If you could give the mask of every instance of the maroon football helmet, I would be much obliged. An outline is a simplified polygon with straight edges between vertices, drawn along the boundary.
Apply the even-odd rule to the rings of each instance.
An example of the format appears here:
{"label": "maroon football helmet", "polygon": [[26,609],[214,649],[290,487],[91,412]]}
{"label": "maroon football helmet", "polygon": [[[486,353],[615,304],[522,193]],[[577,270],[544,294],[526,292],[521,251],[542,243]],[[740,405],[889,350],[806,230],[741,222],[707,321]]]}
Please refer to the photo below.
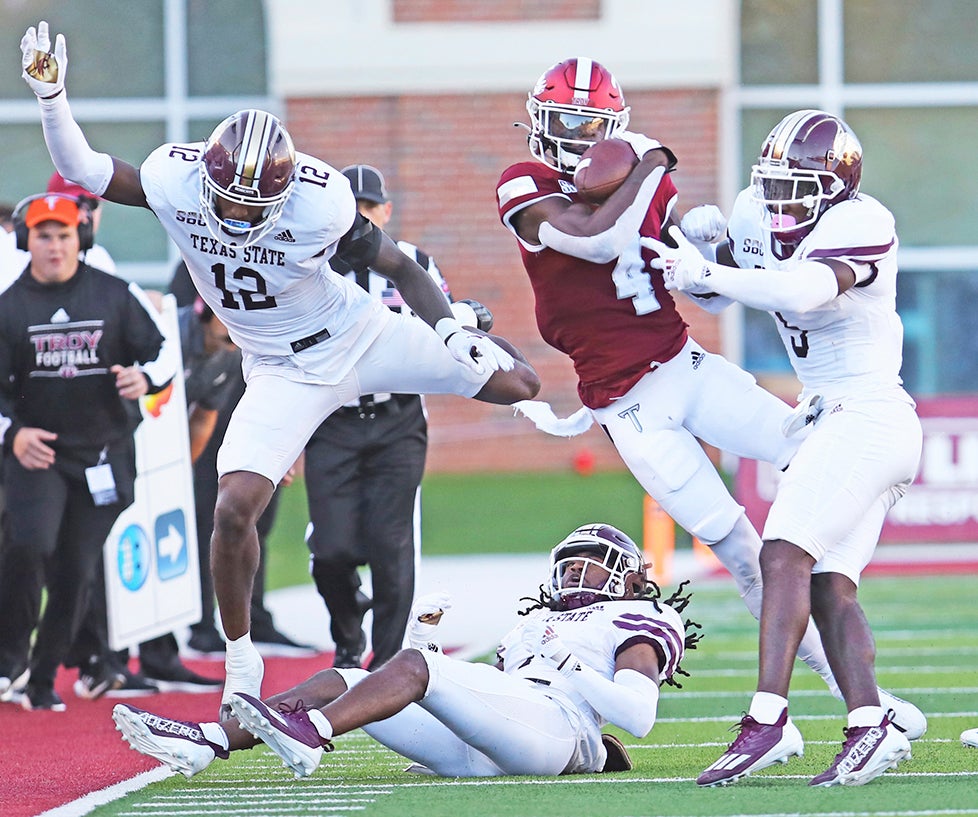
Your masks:
{"label": "maroon football helmet", "polygon": [[531,122],[531,131],[528,140],[530,152],[537,159],[562,172],[572,172],[582,154],[591,144],[614,135],[627,127],[630,109],[624,104],[624,96],[614,76],[599,63],[588,58],[576,57],[556,64],[543,73],[528,96],[527,107]]}
{"label": "maroon football helmet", "polygon": [[[205,146],[200,166],[201,188],[201,210],[212,236],[223,243],[228,243],[228,236],[241,237],[238,246],[249,246],[257,242],[273,228],[293,188],[296,163],[295,152],[290,135],[276,117],[264,111],[250,109],[240,111],[228,117],[213,131]],[[264,208],[256,221],[246,222],[222,218],[216,206],[219,198],[239,204]]]}
{"label": "maroon football helmet", "polygon": [[[643,554],[633,540],[617,528],[604,523],[593,523],[576,529],[552,549],[550,559],[551,568],[548,592],[557,609],[574,609],[602,601],[639,597],[645,589],[647,580]],[[586,568],[590,563],[601,568],[608,575],[600,586],[592,586],[586,574]]]}
{"label": "maroon football helmet", "polygon": [[[782,243],[795,244],[806,236],[824,212],[833,205],[857,195],[862,171],[862,146],[851,129],[841,118],[819,110],[801,110],[786,116],[770,133],[763,144],[759,161],[752,169],[753,198],[765,206],[770,216],[763,225]],[[784,212],[785,205],[799,204],[807,209],[807,216],[799,220]]]}

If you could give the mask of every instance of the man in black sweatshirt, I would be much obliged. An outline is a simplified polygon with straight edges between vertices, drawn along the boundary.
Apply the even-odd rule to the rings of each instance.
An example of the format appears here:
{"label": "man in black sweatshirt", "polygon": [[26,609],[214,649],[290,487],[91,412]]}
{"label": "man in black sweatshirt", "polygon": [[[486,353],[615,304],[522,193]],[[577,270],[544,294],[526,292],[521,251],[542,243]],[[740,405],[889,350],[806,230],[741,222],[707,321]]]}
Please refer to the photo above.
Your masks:
{"label": "man in black sweatshirt", "polygon": [[[54,679],[86,609],[91,582],[104,543],[118,515],[133,501],[135,472],[134,425],[124,403],[164,388],[174,374],[174,361],[163,355],[163,335],[152,307],[139,288],[86,265],[78,255],[92,243],[90,214],[74,197],[50,194],[31,197],[18,206],[14,215],[18,245],[32,254],[29,266],[0,297],[0,428],[4,452],[2,477],[7,503],[0,557],[0,698],[22,687],[24,709],[64,710],[64,704],[54,690]],[[42,589],[47,588],[47,606],[40,616]],[[30,636],[37,626],[33,650]]]}

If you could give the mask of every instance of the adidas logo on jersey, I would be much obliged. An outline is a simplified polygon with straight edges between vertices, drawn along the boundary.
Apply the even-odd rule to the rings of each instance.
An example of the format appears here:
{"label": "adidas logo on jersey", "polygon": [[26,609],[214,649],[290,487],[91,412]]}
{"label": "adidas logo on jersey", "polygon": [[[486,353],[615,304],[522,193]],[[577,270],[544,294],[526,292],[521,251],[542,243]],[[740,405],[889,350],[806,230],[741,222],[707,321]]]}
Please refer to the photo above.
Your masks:
{"label": "adidas logo on jersey", "polygon": [[59,308],[51,317],[49,320],[51,324],[67,323],[71,321],[70,317],[64,308]]}
{"label": "adidas logo on jersey", "polygon": [[693,350],[695,351],[691,351],[692,368],[695,370],[698,369],[701,364],[706,358],[706,354],[702,352]]}
{"label": "adidas logo on jersey", "polygon": [[289,243],[296,243],[295,239],[292,235],[290,230],[287,229],[273,236],[273,240],[281,241]]}

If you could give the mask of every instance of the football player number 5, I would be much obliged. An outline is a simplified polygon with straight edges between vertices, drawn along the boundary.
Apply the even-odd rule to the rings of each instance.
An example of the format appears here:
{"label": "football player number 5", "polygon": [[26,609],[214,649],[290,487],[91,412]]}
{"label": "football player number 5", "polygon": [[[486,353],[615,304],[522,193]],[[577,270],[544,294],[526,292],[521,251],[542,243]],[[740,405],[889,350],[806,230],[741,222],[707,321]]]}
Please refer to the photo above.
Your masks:
{"label": "football player number 5", "polygon": [[636,233],[635,240],[628,245],[619,257],[618,262],[612,272],[612,279],[616,287],[616,295],[618,299],[631,299],[636,313],[641,316],[661,309],[653,290],[651,274],[646,270],[646,261],[642,256],[640,238]]}

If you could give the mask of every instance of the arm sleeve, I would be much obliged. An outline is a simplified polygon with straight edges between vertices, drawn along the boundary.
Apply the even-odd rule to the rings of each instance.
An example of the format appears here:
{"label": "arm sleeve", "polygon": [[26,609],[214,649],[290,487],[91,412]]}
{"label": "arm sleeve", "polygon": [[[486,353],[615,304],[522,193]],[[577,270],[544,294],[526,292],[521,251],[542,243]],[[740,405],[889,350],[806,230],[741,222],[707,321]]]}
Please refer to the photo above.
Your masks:
{"label": "arm sleeve", "polygon": [[638,233],[666,170],[660,166],[651,172],[642,183],[634,200],[622,213],[611,227],[594,236],[576,236],[561,231],[546,221],[539,225],[539,238],[541,243],[560,253],[595,263],[608,263],[620,255],[629,241]]}
{"label": "arm sleeve", "polygon": [[575,671],[568,676],[573,686],[601,716],[611,723],[640,738],[648,734],[655,722],[660,688],[652,679],[632,669],[623,669],[616,672],[613,680],[609,680],[585,665],[578,663]]}
{"label": "arm sleeve", "polygon": [[350,229],[339,241],[336,252],[342,264],[352,270],[365,269],[372,266],[378,255],[383,237],[383,232],[361,214],[357,213]]}
{"label": "arm sleeve", "polygon": [[726,296],[715,294],[695,294],[688,291],[686,294],[698,307],[711,314],[718,314],[732,304],[734,300]]}
{"label": "arm sleeve", "polygon": [[65,179],[75,182],[99,197],[108,187],[114,173],[112,157],[107,154],[95,152],[89,145],[81,129],[73,118],[64,92],[51,99],[39,101],[42,125],[45,141],[56,169]]}
{"label": "arm sleeve", "polygon": [[749,307],[770,312],[787,311],[802,313],[815,309],[834,299],[839,293],[835,272],[826,264],[816,261],[804,261],[788,270],[775,270],[763,268],[743,269],[708,263],[709,274],[703,279],[703,284],[718,294],[740,302]]}

